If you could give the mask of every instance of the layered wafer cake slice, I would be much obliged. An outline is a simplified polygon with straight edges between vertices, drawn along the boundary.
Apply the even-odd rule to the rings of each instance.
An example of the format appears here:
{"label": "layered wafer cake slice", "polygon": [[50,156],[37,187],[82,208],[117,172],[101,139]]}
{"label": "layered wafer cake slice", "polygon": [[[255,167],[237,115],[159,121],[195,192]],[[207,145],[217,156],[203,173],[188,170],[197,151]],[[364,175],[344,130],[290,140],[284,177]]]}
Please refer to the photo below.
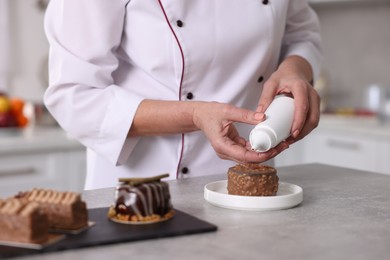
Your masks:
{"label": "layered wafer cake slice", "polygon": [[48,216],[49,224],[50,229],[75,230],[88,226],[88,213],[85,202],[81,198],[81,194],[74,192],[63,192],[45,189],[34,189],[31,191],[20,193],[15,197],[19,198],[23,198],[29,201],[38,203],[40,207]]}
{"label": "layered wafer cake slice", "polygon": [[47,241],[49,237],[48,234],[48,228],[49,228],[47,216],[39,207],[38,203],[28,201],[24,199],[19,199],[11,198],[6,200],[0,200],[0,240],[5,241],[31,243],[43,243]]}

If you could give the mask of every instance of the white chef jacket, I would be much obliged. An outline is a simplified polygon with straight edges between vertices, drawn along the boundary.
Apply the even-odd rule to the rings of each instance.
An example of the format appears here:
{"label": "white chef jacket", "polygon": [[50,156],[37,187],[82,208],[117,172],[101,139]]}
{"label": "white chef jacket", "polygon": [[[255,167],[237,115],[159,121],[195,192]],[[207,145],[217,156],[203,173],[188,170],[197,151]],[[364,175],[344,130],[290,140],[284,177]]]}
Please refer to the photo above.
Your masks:
{"label": "white chef jacket", "polygon": [[[276,68],[281,60],[290,55],[300,55],[308,61],[317,75],[321,57],[318,19],[305,0],[179,0],[51,0],[45,18],[45,29],[50,45],[50,85],[45,93],[44,102],[61,127],[87,147],[87,176],[85,188],[91,189],[115,186],[119,177],[140,177],[169,173],[171,178],[225,173],[234,162],[219,158],[201,131],[173,135],[150,137],[126,137],[137,109],[143,99],[194,101],[214,101],[233,104],[239,107],[255,110],[262,90],[262,85]],[[241,136],[247,138],[252,125],[237,124]]]}

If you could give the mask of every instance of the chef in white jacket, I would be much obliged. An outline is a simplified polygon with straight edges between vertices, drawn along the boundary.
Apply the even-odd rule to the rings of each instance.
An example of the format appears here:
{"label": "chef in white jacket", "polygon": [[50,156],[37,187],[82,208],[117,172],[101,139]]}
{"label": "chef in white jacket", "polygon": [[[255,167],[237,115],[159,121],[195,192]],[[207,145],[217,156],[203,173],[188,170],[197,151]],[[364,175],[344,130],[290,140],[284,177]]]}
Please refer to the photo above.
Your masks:
{"label": "chef in white jacket", "polygon": [[[119,177],[141,177],[169,173],[171,178],[226,173],[227,169],[238,162],[263,162],[275,156],[294,142],[302,138],[318,125],[319,117],[319,97],[311,85],[318,73],[321,59],[319,27],[317,17],[304,0],[78,0],[51,0],[45,18],[45,27],[50,46],[50,85],[45,93],[44,102],[61,127],[87,147],[87,170],[86,189],[91,189],[115,186]],[[276,94],[285,92],[294,96],[296,109],[291,136],[288,140],[266,153],[257,153],[250,150],[247,141],[250,130],[265,117],[263,112]]]}

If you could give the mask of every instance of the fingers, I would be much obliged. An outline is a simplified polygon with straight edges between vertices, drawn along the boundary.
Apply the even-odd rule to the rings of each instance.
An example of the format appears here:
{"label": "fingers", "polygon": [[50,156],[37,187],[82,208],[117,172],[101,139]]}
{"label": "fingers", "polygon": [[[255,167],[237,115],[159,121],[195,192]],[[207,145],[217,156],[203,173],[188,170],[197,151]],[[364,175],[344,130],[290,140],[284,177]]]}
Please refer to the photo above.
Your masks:
{"label": "fingers", "polygon": [[310,90],[309,90],[306,82],[302,80],[296,80],[293,82],[291,82],[289,87],[294,98],[294,118],[292,126],[292,135],[294,138],[298,137],[304,126],[310,106],[309,98],[310,94]]}
{"label": "fingers", "polygon": [[294,102],[295,106],[294,111],[294,118],[291,130],[293,139],[299,140],[312,131],[318,124],[320,112],[319,109],[320,99],[318,94],[306,80],[298,77],[293,77],[286,80],[276,79],[271,79],[264,84],[263,92],[262,92],[257,110],[257,112],[264,112],[276,95],[283,93],[290,93],[294,98]]}
{"label": "fingers", "polygon": [[249,110],[236,107],[232,105],[228,105],[224,107],[224,114],[226,119],[231,121],[233,122],[237,122],[251,124],[256,124],[263,120],[264,120],[265,117],[263,113],[261,113]]}
{"label": "fingers", "polygon": [[276,94],[277,94],[279,83],[273,80],[269,80],[264,84],[263,88],[259,102],[256,111],[262,113],[266,112],[265,111],[273,100]]}
{"label": "fingers", "polygon": [[249,149],[242,143],[238,144],[229,139],[230,140],[225,140],[217,145],[214,146],[214,149],[219,157],[222,159],[231,160],[235,161],[239,163],[257,162],[258,163],[266,161],[276,156],[283,151],[289,147],[289,145],[287,142],[283,142],[274,148],[264,153],[260,153],[253,151]]}
{"label": "fingers", "polygon": [[[204,104],[209,109],[204,109],[201,111],[217,111],[213,114],[207,113],[202,113],[203,117],[199,117],[202,122],[200,123],[201,129],[205,134],[209,140],[216,153],[220,158],[234,161],[242,163],[245,162],[264,162],[274,157],[282,151],[288,148],[288,143],[285,142],[265,153],[259,153],[251,150],[247,140],[241,137],[234,125],[234,122],[239,122],[244,123],[255,124],[264,119],[264,114],[244,109],[238,108],[232,105],[226,104],[214,103],[212,104]],[[207,121],[209,123],[202,124]]]}
{"label": "fingers", "polygon": [[314,129],[318,126],[320,118],[320,98],[317,92],[313,91],[309,96],[309,107],[303,127],[300,132],[299,135],[294,136],[289,140],[288,140],[290,144],[297,141],[301,139],[307,135]]}

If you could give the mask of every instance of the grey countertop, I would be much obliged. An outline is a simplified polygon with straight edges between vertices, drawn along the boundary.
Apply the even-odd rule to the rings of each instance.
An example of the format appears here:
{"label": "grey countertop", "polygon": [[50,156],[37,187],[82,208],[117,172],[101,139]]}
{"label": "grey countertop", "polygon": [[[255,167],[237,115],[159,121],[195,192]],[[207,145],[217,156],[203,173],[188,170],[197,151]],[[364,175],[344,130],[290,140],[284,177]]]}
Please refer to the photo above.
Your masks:
{"label": "grey countertop", "polygon": [[381,121],[378,117],[372,116],[361,116],[341,115],[337,115],[321,114],[321,119],[319,125],[319,129],[324,129],[332,131],[343,132],[349,135],[358,135],[365,139],[389,140],[390,140],[390,122]]}
{"label": "grey countertop", "polygon": [[[390,176],[373,173],[317,164],[278,168],[278,174],[281,181],[296,184],[303,188],[303,202],[297,207],[285,210],[253,212],[233,210],[215,207],[203,199],[203,188],[207,183],[226,179],[225,175],[191,178],[169,182],[174,207],[218,226],[218,231],[209,233],[126,243],[46,254],[33,257],[31,259],[176,259],[308,259],[390,259]],[[90,208],[106,207],[112,203],[113,189],[103,189],[84,192],[84,197]]]}
{"label": "grey countertop", "polygon": [[0,155],[17,155],[34,152],[45,152],[55,150],[61,150],[65,151],[70,150],[85,150],[85,148],[76,140],[65,133],[65,131],[58,127],[29,127],[25,128],[0,128]]}

